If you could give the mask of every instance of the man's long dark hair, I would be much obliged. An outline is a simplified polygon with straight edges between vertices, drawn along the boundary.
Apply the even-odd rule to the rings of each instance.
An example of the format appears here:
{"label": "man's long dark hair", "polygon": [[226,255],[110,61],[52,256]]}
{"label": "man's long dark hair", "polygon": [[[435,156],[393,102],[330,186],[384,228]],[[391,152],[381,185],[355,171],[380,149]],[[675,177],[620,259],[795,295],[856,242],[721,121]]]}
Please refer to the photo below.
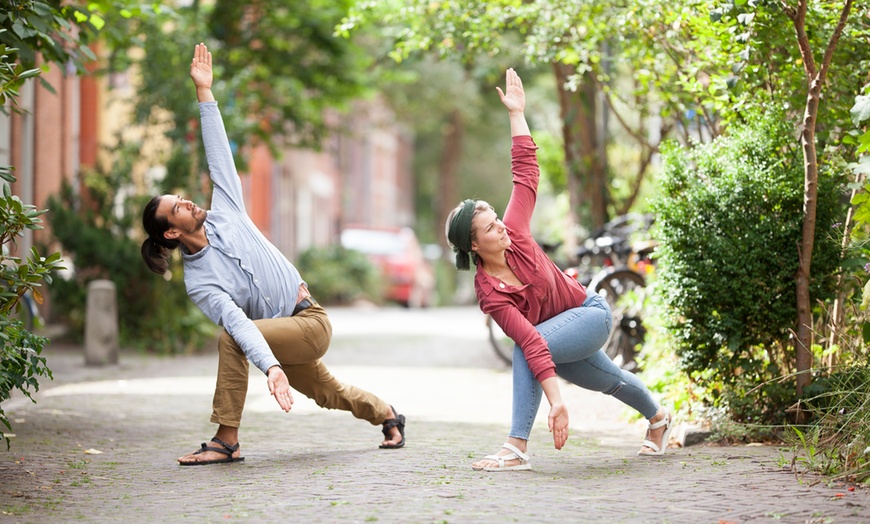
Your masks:
{"label": "man's long dark hair", "polygon": [[167,271],[172,251],[180,245],[180,241],[167,239],[163,234],[171,227],[166,217],[157,217],[156,213],[162,196],[158,195],[151,199],[143,210],[143,226],[148,236],[141,246],[141,254],[146,265],[152,272],[162,275]]}

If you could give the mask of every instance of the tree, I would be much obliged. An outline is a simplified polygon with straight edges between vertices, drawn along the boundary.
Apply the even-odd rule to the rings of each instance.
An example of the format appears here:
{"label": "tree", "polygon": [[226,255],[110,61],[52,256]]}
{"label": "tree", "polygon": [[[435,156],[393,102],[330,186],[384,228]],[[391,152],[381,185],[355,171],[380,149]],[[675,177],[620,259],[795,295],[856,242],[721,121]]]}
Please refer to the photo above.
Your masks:
{"label": "tree", "polygon": [[177,73],[184,70],[194,44],[204,41],[222,58],[215,63],[220,81],[214,88],[223,102],[222,113],[242,152],[250,144],[267,143],[275,152],[284,144],[318,148],[326,134],[335,130],[327,121],[333,111],[346,107],[348,102],[366,94],[367,76],[370,60],[353,42],[333,37],[333,29],[346,13],[348,1],[314,0],[289,3],[284,0],[247,1],[219,0],[212,4],[194,2],[188,6],[160,12],[158,16],[111,19],[128,34],[136,36],[112,45],[108,69],[127,72],[133,64],[139,72],[134,118],[136,125],[166,124],[166,136],[172,143],[165,188],[185,187],[193,190],[197,184],[188,178],[192,172],[200,172],[205,165],[189,166],[199,138],[195,128],[197,119],[196,106],[191,102],[186,77]]}
{"label": "tree", "polygon": [[[606,164],[607,156],[595,157],[594,134],[580,135],[570,133],[595,128],[591,110],[583,108],[594,95],[603,97],[606,107],[628,137],[640,145],[639,166],[632,196],[661,140],[670,133],[680,134],[685,142],[712,140],[755,109],[771,105],[783,109],[799,131],[806,167],[802,241],[795,255],[800,259],[795,300],[798,305],[795,342],[799,392],[810,382],[813,313],[810,287],[813,240],[816,236],[815,209],[820,166],[834,166],[838,154],[848,158],[851,146],[842,140],[849,118],[849,109],[857,88],[864,83],[869,55],[866,49],[867,30],[861,25],[847,26],[851,10],[866,10],[865,0],[844,0],[836,4],[810,4],[804,0],[774,2],[761,0],[667,2],[663,0],[636,0],[620,3],[571,0],[428,2],[420,0],[397,8],[392,4],[361,3],[343,27],[378,20],[404,28],[395,37],[395,57],[402,58],[420,50],[435,49],[464,56],[482,53],[497,54],[509,45],[505,35],[519,33],[527,60],[553,64],[562,87],[566,161],[570,175],[569,188],[576,202],[580,191],[596,214],[601,212],[595,200],[612,198],[606,177],[597,179],[589,174]],[[598,158],[598,168],[577,168],[578,160],[592,161]],[[827,159],[818,155],[827,148],[844,150]]]}
{"label": "tree", "polygon": [[783,0],[783,8],[793,24],[806,75],[806,100],[801,140],[805,165],[804,190],[804,217],[801,243],[798,250],[799,268],[796,276],[798,313],[795,344],[798,376],[797,385],[798,395],[811,381],[811,372],[813,360],[811,351],[812,335],[812,314],[809,287],[812,257],[816,227],[816,211],[818,192],[818,161],[816,147],[816,130],[820,99],[833,56],[850,15],[853,0],[845,0],[837,23],[830,36],[822,58],[817,64],[813,47],[807,34],[807,0],[798,0],[796,8]]}
{"label": "tree", "polygon": [[[668,55],[650,53],[650,39],[664,32],[657,29],[667,23],[665,15],[653,20],[643,18],[638,3],[620,4],[558,0],[519,2],[512,0],[431,3],[420,0],[412,2],[360,2],[339,29],[344,35],[359,27],[384,26],[384,33],[394,41],[393,58],[399,62],[420,51],[435,51],[441,56],[459,56],[462,61],[470,62],[482,56],[497,56],[511,53],[524,55],[528,63],[548,65],[554,74],[560,108],[562,140],[573,223],[585,222],[594,227],[603,224],[613,213],[625,213],[634,203],[659,142],[673,129],[684,113],[678,107],[694,107],[694,100],[666,88],[659,92],[663,84],[639,80],[626,97],[618,83],[627,75],[613,57],[625,49],[632,50],[628,62],[631,70],[641,76],[662,70],[659,66]],[[610,117],[625,130],[625,137],[637,144],[637,168],[628,183],[631,188],[622,201],[616,201],[611,182],[615,174],[608,160],[607,150],[611,139],[609,128]],[[613,27],[626,28],[626,34],[614,34]],[[664,117],[657,120],[645,118],[656,113]],[[653,28],[641,24],[637,19],[652,23]],[[657,66],[647,69],[654,58]],[[661,122],[655,129],[650,128],[656,121]],[[670,63],[669,74],[673,72],[675,65]]]}

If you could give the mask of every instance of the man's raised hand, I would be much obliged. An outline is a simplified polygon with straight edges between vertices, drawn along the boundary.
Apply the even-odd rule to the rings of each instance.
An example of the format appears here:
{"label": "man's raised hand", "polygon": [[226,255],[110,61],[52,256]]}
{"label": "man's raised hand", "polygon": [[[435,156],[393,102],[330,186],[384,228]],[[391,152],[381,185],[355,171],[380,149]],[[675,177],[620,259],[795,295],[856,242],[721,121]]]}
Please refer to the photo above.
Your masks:
{"label": "man's raised hand", "polygon": [[201,43],[196,46],[190,68],[190,75],[197,89],[210,89],[212,84],[213,77],[212,66],[212,56],[205,44]]}

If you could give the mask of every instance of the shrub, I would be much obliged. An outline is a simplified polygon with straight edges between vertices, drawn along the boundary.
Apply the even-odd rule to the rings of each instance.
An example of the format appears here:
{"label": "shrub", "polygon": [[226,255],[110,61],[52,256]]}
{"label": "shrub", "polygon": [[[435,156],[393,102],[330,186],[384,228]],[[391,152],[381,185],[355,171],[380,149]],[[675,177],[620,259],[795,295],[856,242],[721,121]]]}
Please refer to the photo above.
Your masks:
{"label": "shrub", "polygon": [[325,248],[311,248],[301,254],[296,265],[310,289],[312,294],[319,302],[336,304],[347,303],[360,298],[364,298],[377,302],[381,300],[381,280],[376,267],[362,254],[356,251],[346,249],[339,245],[333,245]]}
{"label": "shrub", "polygon": [[[797,317],[795,283],[803,215],[803,160],[786,119],[772,110],[769,116],[750,116],[745,123],[711,143],[686,149],[670,143],[663,148],[663,174],[656,203],[659,268],[659,291],[662,295],[664,322],[683,369],[706,391],[704,401],[715,407],[726,407],[737,422],[768,424],[784,422],[785,408],[795,400],[794,380],[786,378],[793,369],[793,352],[788,337]],[[811,290],[813,302],[826,300],[833,295],[833,276],[839,265],[839,249],[836,240],[827,233],[841,211],[837,181],[830,176],[820,176],[815,248],[813,252]]]}
{"label": "shrub", "polygon": [[[60,268],[60,253],[54,253],[47,257],[41,257],[36,249],[32,249],[27,259],[6,255],[9,244],[22,235],[25,229],[42,229],[40,216],[46,212],[24,203],[18,197],[11,194],[9,185],[3,184],[3,196],[0,200],[0,247],[0,313],[0,404],[11,397],[11,393],[16,389],[32,400],[30,390],[39,391],[38,376],[53,377],[45,361],[40,355],[48,340],[38,336],[25,329],[22,323],[13,317],[24,294],[30,292],[38,302],[42,302],[41,281],[52,283],[50,272]],[[10,183],[15,182],[15,177],[11,175],[10,168],[2,168],[0,172],[0,178]],[[0,422],[9,430],[13,429],[4,411],[0,407]],[[10,444],[4,430],[0,429],[0,438],[5,439],[8,449]]]}

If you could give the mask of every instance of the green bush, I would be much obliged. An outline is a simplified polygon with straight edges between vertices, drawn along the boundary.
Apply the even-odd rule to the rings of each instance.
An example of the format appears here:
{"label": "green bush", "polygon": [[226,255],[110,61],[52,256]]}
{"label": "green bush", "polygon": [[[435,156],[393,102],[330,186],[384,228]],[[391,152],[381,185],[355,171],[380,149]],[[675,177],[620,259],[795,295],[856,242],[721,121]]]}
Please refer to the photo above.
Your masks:
{"label": "green bush", "polygon": [[356,251],[346,249],[339,245],[333,245],[325,248],[311,248],[301,254],[296,265],[312,294],[320,302],[326,304],[340,304],[363,298],[380,303],[382,284],[378,270],[364,255]]}
{"label": "green bush", "polygon": [[[10,186],[2,181],[11,183],[15,181],[10,168],[0,168],[0,181],[3,191],[0,201],[0,277],[0,404],[10,398],[15,388],[33,401],[30,390],[39,391],[38,376],[53,377],[45,361],[40,355],[48,340],[30,333],[14,316],[19,307],[22,296],[29,291],[38,302],[42,302],[41,282],[52,283],[51,271],[62,268],[59,252],[46,257],[40,256],[36,249],[32,249],[27,258],[7,256],[8,244],[14,244],[18,237],[22,236],[25,229],[35,230],[42,229],[40,216],[45,212],[21,201],[18,197],[11,194]],[[0,421],[6,429],[11,430],[11,425],[4,411],[0,406]],[[8,449],[10,444],[4,430],[0,427],[0,438],[5,439]]]}
{"label": "green bush", "polygon": [[[663,174],[655,207],[657,219],[659,291],[662,295],[664,323],[683,370],[706,391],[702,400],[710,406],[726,408],[735,421],[756,424],[777,424],[785,421],[785,408],[796,400],[794,379],[786,378],[793,369],[793,350],[788,338],[796,320],[795,276],[798,266],[798,247],[801,237],[804,176],[802,155],[787,119],[773,110],[768,117],[754,116],[713,142],[687,149],[672,143],[663,148]],[[830,299],[833,293],[834,276],[839,264],[839,245],[829,231],[842,212],[837,181],[830,176],[820,176],[815,247],[813,252],[811,290],[813,304]]]}
{"label": "green bush", "polygon": [[74,192],[68,184],[49,199],[50,212],[48,218],[54,234],[75,264],[75,276],[69,280],[58,280],[51,290],[56,310],[61,312],[74,337],[83,338],[86,307],[86,286],[95,279],[108,279],[114,282],[117,292],[120,343],[125,346],[153,350],[162,353],[183,353],[196,349],[215,336],[217,328],[189,299],[183,281],[180,258],[176,256],[166,276],[158,276],[148,270],[140,255],[141,236],[131,233],[141,228],[141,211],[151,195],[121,197],[129,190],[131,165],[124,161],[133,157],[120,151],[110,172],[85,172],[82,178],[82,193]]}

